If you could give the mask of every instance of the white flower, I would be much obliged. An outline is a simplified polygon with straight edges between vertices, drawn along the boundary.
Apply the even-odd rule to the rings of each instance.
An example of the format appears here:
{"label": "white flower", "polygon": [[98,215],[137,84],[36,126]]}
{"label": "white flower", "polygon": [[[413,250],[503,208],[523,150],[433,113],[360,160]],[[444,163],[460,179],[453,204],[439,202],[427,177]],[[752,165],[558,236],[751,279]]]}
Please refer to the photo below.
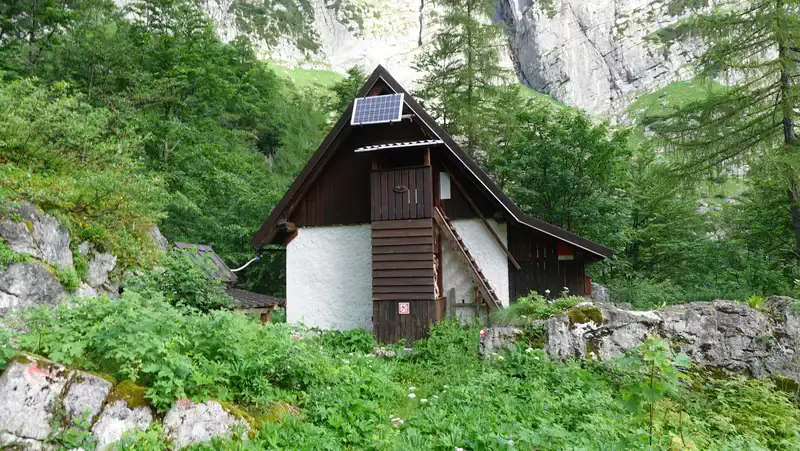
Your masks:
{"label": "white flower", "polygon": [[464,451],[464,449],[459,447],[457,447],[456,446],[455,451]]}
{"label": "white flower", "polygon": [[534,350],[533,349],[529,347],[525,350],[526,353],[530,353]]}
{"label": "white flower", "polygon": [[425,398],[423,398],[419,401],[422,403],[426,403],[429,401]]}
{"label": "white flower", "polygon": [[510,446],[514,444],[513,440],[509,439],[507,442]]}
{"label": "white flower", "polygon": [[414,390],[415,392],[415,388],[416,387],[413,386],[409,387],[409,391],[413,392]]}
{"label": "white flower", "polygon": [[411,400],[412,399],[416,398],[416,394],[413,393],[409,393],[408,396]]}
{"label": "white flower", "polygon": [[545,292],[545,294],[549,295],[550,294],[550,290],[548,289],[546,289]]}
{"label": "white flower", "polygon": [[327,386],[327,390],[331,390],[331,387],[329,386]]}
{"label": "white flower", "polygon": [[500,356],[498,356],[499,361],[500,360],[504,360],[504,358],[501,354]]}
{"label": "white flower", "polygon": [[537,356],[534,356],[534,359],[538,361],[539,360],[541,359]]}
{"label": "white flower", "polygon": [[449,387],[449,385],[444,385],[443,387],[444,389],[448,389]]}
{"label": "white flower", "polygon": [[352,356],[355,354],[352,352],[351,352],[347,355]]}
{"label": "white flower", "polygon": [[436,395],[433,396],[434,399],[438,399],[438,396]]}

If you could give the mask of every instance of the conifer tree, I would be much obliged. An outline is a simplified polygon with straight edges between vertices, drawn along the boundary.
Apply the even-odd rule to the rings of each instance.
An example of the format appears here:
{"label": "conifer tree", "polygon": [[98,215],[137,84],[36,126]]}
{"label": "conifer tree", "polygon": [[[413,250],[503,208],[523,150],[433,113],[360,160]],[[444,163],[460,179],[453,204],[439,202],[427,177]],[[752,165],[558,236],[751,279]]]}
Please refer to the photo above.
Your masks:
{"label": "conifer tree", "polygon": [[473,155],[486,134],[485,129],[492,100],[505,75],[499,61],[499,51],[502,40],[502,30],[500,26],[493,24],[491,18],[496,2],[488,0],[441,0],[437,3],[445,10],[439,21],[437,32],[415,62],[415,69],[424,74],[420,80],[421,88],[414,94],[421,99],[428,110],[450,133],[462,139],[468,152]]}
{"label": "conifer tree", "polygon": [[[800,162],[796,131],[798,96],[797,82],[800,75],[798,48],[800,44],[800,0],[756,0],[747,2],[724,0],[694,11],[688,18],[658,32],[662,42],[668,44],[678,41],[699,42],[705,49],[696,64],[698,78],[712,87],[721,83],[724,87],[708,90],[708,96],[689,103],[658,120],[652,127],[667,143],[689,156],[684,168],[701,171],[743,156],[750,156],[770,165],[785,183],[791,207],[791,214],[797,249],[800,256],[800,210],[797,203],[800,187],[797,168]],[[698,3],[673,0],[676,11]]]}

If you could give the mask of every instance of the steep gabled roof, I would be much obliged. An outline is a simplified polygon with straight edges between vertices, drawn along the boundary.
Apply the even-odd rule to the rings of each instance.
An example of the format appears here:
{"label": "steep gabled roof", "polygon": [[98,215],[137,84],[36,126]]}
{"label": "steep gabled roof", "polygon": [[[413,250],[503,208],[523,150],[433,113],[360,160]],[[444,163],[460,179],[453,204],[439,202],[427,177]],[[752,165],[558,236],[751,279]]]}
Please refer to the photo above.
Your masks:
{"label": "steep gabled roof", "polygon": [[[500,205],[513,220],[521,225],[545,234],[583,250],[600,259],[611,257],[613,250],[524,213],[490,178],[430,116],[414,98],[393,78],[383,66],[378,66],[356,96],[365,97],[380,80],[395,93],[404,93],[405,104],[436,139],[443,141],[445,146],[462,166],[478,187],[483,190]],[[332,145],[339,135],[350,126],[353,102],[341,116],[325,139],[254,237],[252,241],[257,245],[267,244],[275,237],[280,216],[292,202],[300,201],[294,197],[312,176],[323,169],[327,160],[326,155],[336,147]]]}

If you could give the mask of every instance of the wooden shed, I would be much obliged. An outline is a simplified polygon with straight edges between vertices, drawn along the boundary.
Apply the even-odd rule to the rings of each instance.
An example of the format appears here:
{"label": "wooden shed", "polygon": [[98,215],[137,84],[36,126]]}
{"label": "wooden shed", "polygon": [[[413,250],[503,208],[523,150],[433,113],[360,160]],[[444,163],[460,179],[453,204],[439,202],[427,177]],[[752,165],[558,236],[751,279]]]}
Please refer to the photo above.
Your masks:
{"label": "wooden shed", "polygon": [[344,329],[360,327],[373,331],[379,342],[388,343],[425,337],[431,324],[449,315],[465,318],[502,308],[530,291],[560,293],[566,288],[573,295],[588,295],[585,266],[610,256],[612,250],[523,213],[382,66],[377,67],[360,91],[355,102],[346,110],[253,239],[256,245],[279,244],[287,247],[287,321],[323,328]]}

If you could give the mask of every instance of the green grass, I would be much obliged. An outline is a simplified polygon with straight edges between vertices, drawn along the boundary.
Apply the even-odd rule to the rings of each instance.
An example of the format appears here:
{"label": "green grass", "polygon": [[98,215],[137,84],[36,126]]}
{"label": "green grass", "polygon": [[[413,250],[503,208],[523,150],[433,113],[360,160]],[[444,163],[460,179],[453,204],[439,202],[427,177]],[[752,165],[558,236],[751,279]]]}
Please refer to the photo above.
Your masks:
{"label": "green grass", "polygon": [[297,88],[327,88],[343,79],[343,75],[330,70],[318,69],[306,69],[298,67],[290,68],[284,66],[272,64],[271,67],[277,74],[292,81]]}
{"label": "green grass", "polygon": [[524,99],[532,99],[541,101],[545,101],[550,103],[554,106],[561,107],[565,107],[565,105],[547,94],[543,93],[521,84],[520,93]]}
{"label": "green grass", "polygon": [[636,145],[642,143],[646,140],[644,133],[644,125],[653,119],[663,116],[672,112],[675,108],[685,106],[692,102],[706,98],[709,92],[724,88],[720,84],[713,82],[702,82],[698,80],[672,82],[665,87],[649,93],[641,95],[627,108],[628,115],[632,118],[636,125],[631,136],[631,143]]}

